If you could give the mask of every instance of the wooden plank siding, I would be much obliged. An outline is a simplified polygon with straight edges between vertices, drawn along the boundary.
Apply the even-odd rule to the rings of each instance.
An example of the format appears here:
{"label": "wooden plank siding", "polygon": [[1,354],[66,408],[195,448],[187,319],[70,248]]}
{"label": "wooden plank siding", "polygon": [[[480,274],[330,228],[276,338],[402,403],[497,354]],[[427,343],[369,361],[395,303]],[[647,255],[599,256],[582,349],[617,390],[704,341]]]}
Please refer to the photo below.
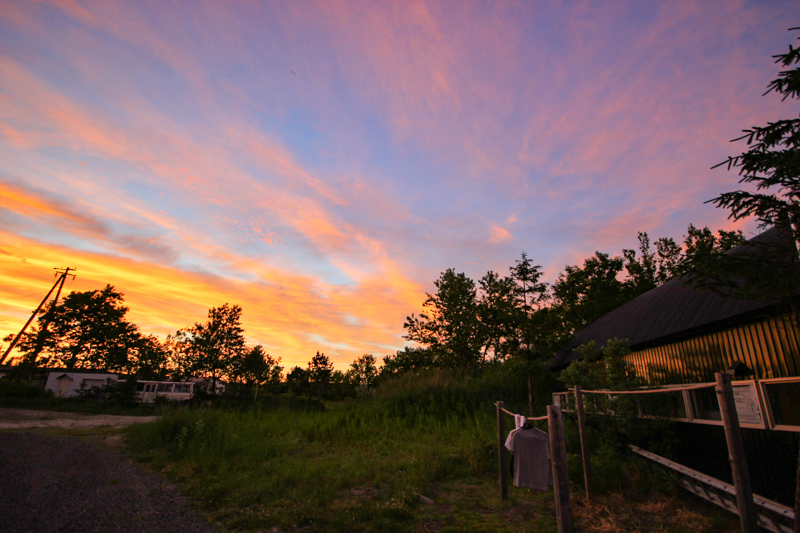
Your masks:
{"label": "wooden plank siding", "polygon": [[672,343],[636,351],[625,358],[635,370],[638,377],[651,384],[667,384],[713,382],[715,372],[723,372],[737,361],[741,361],[754,371],[754,379],[793,377],[800,375],[800,332],[791,313],[767,318],[761,321]]}

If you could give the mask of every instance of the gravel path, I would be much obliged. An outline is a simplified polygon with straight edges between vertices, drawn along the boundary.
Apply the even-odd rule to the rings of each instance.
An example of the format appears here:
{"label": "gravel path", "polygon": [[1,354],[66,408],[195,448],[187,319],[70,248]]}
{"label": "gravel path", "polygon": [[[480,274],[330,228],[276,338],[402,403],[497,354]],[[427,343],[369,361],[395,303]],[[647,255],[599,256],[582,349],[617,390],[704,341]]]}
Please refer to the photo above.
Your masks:
{"label": "gravel path", "polygon": [[62,533],[80,532],[139,533],[160,532],[213,533],[213,528],[199,518],[173,485],[158,476],[148,472],[122,455],[101,448],[95,444],[71,437],[50,436],[31,433],[0,433],[0,532],[23,532]]}
{"label": "gravel path", "polygon": [[77,413],[53,411],[44,411],[9,408],[0,408],[0,430],[15,429],[48,428],[83,428],[104,426],[121,427],[137,423],[151,422],[159,418],[155,416],[131,416],[109,415]]}

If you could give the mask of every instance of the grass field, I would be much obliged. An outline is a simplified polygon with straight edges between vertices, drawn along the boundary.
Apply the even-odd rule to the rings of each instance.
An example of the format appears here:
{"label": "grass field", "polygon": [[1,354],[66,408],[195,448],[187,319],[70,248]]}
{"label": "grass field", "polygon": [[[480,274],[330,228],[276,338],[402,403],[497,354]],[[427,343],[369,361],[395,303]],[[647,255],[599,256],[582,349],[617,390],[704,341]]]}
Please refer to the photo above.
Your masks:
{"label": "grass field", "polygon": [[[127,444],[137,457],[179,484],[206,517],[226,531],[417,531],[556,532],[553,493],[510,487],[510,500],[501,503],[497,481],[496,422],[490,394],[479,394],[482,386],[430,382],[401,384],[370,399],[328,404],[324,411],[303,409],[284,403],[279,407],[244,410],[177,408],[167,413],[159,422],[129,427]],[[736,518],[682,496],[670,481],[634,458],[623,459],[602,448],[596,456],[598,475],[613,478],[602,484],[606,493],[588,502],[581,497],[579,462],[574,454],[570,457],[576,530],[603,532],[623,531],[722,532],[738,530]]]}

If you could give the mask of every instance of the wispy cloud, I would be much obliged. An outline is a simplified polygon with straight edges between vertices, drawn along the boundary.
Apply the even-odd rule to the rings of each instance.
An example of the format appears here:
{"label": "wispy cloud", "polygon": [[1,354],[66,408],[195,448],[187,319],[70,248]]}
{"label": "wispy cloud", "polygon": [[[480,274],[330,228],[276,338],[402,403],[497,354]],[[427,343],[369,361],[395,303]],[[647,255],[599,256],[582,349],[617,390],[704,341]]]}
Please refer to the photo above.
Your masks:
{"label": "wispy cloud", "polygon": [[126,293],[134,318],[145,330],[165,334],[203,318],[208,308],[227,302],[242,304],[248,335],[293,364],[304,364],[316,350],[328,351],[341,366],[358,354],[402,347],[402,320],[417,309],[439,274],[450,266],[479,277],[488,269],[505,272],[523,249],[553,277],[566,264],[576,264],[595,250],[615,252],[635,244],[636,231],[678,237],[688,224],[733,227],[724,214],[701,202],[733,186],[732,176],[708,168],[737,149],[727,143],[741,128],[781,116],[781,103],[759,96],[775,70],[768,57],[785,48],[792,35],[780,33],[798,9],[790,5],[751,6],[748,2],[634,2],[600,6],[589,3],[404,2],[179,3],[167,5],[73,0],[3,3],[0,12],[0,210],[2,229],[0,292],[13,299],[0,305],[0,327],[22,323],[28,303],[13,303],[29,289],[46,285],[53,266],[81,266],[75,287],[84,290],[112,283]]}

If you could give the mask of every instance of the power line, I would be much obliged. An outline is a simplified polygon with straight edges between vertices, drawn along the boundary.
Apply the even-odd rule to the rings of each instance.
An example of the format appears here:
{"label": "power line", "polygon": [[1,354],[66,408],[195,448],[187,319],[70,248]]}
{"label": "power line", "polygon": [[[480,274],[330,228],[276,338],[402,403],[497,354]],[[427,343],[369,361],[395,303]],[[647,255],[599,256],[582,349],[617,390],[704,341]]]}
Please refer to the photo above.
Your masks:
{"label": "power line", "polygon": [[[54,268],[57,278],[50,290],[20,331],[12,341],[0,359],[0,365],[4,362],[10,352],[16,345],[26,329],[37,315],[52,293],[58,286],[52,309],[57,305],[66,277],[71,275],[74,280],[75,275],[68,273],[77,269],[69,267],[64,268]],[[33,355],[34,361],[36,356],[41,349],[41,345],[44,339],[42,334],[47,328],[51,319],[50,314],[47,312],[45,321],[39,333],[40,334]]]}

